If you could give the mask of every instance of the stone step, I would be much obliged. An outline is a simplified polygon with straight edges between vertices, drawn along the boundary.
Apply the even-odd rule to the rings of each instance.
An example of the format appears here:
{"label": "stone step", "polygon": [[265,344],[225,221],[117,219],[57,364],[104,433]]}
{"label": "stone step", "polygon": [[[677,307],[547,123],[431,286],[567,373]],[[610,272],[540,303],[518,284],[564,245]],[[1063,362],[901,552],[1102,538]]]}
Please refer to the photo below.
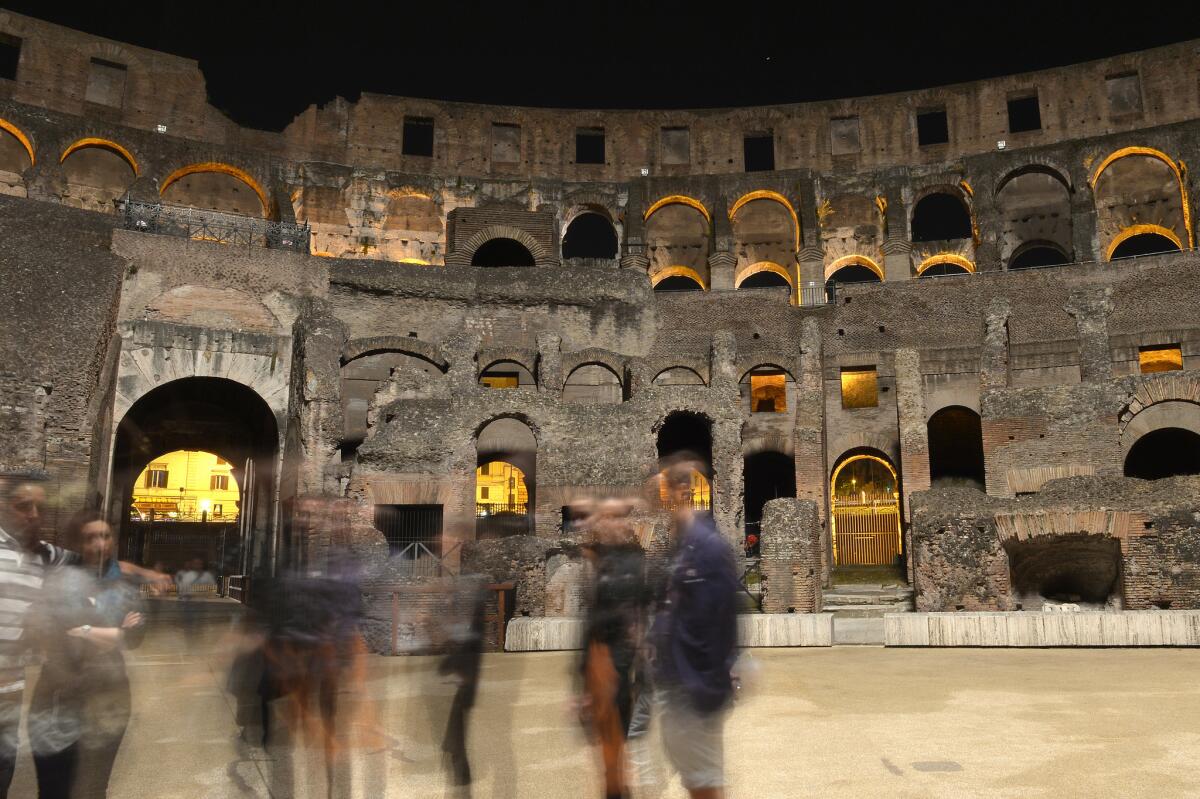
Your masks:
{"label": "stone step", "polygon": [[902,594],[857,594],[831,593],[825,592],[822,596],[825,605],[853,606],[862,605],[884,605],[911,604],[913,597],[912,593]]}
{"label": "stone step", "polygon": [[884,641],[884,620],[882,616],[870,618],[863,618],[845,617],[841,614],[834,614],[833,623],[832,639],[834,645],[882,645]]}

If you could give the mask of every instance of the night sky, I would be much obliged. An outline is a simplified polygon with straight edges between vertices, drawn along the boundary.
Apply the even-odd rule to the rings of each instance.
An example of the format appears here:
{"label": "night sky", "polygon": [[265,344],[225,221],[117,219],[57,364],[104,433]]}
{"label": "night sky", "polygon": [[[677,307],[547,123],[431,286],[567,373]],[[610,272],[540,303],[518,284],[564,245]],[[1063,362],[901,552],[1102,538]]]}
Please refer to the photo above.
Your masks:
{"label": "night sky", "polygon": [[[714,16],[699,2],[616,3],[605,0],[514,3],[412,2],[250,2],[150,0],[78,4],[39,0],[3,3],[8,9],[121,41],[197,59],[206,76],[210,101],[243,126],[279,131],[307,106],[341,96],[354,100],[362,91],[485,103],[604,108],[695,108],[817,100],[919,88],[1073,63],[1200,37],[1200,17],[1192,3],[1164,3],[1161,14],[1138,16],[1136,4],[1123,16],[1099,16],[1099,2],[1045,2],[868,3],[729,3],[729,16]],[[1197,91],[1197,75],[1180,75],[1188,91]]]}

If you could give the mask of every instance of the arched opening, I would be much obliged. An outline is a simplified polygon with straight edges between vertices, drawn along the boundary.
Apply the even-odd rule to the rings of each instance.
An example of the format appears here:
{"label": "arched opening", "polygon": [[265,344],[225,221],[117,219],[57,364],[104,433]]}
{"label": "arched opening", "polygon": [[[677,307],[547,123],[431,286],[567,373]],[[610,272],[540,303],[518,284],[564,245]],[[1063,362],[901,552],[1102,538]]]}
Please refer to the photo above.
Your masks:
{"label": "arched opening", "polygon": [[748,288],[774,288],[778,287],[789,288],[791,285],[787,279],[776,272],[768,270],[764,270],[755,273],[743,280],[738,286],[739,289]]}
{"label": "arched opening", "polygon": [[476,539],[481,540],[532,533],[535,497],[537,443],[532,431],[519,419],[504,417],[490,422],[480,430],[477,440],[477,467],[475,477],[476,503]]}
{"label": "arched opening", "polygon": [[369,409],[377,391],[389,379],[418,391],[429,386],[443,374],[439,366],[425,358],[406,352],[387,350],[362,355],[344,364],[341,371],[343,422],[343,460],[347,460],[366,437]]}
{"label": "arched opening", "polygon": [[[772,191],[760,190],[745,195],[735,202],[730,212],[731,226],[734,237],[734,252],[738,260],[737,266],[739,272],[752,265],[760,263],[785,264],[794,263],[795,255],[799,247],[799,222],[791,203],[783,196]],[[744,281],[739,287],[745,286]]]}
{"label": "arched opening", "polygon": [[1006,544],[1009,560],[1012,591],[1023,610],[1039,611],[1048,603],[1069,603],[1087,606],[1091,609],[1102,609],[1120,601],[1121,550],[1119,541],[1105,536],[1080,534],[1064,536],[1045,536]]}
{"label": "arched opening", "polygon": [[761,524],[764,504],[772,499],[796,496],[795,465],[793,457],[779,452],[766,451],[744,457],[744,511],[746,544],[749,554],[757,555],[759,542],[761,538]]}
{"label": "arched opening", "polygon": [[970,270],[959,264],[950,262],[940,262],[933,264],[921,271],[918,278],[939,277],[958,275],[971,274]]}
{"label": "arched opening", "polygon": [[33,151],[28,138],[18,128],[0,119],[0,194],[26,197],[26,190],[23,180],[23,175],[34,163]]}
{"label": "arched opening", "polygon": [[621,378],[611,369],[603,364],[592,363],[579,366],[572,370],[564,383],[563,396],[564,401],[595,404],[619,404],[623,399]]}
{"label": "arched opening", "polygon": [[1153,480],[1176,476],[1200,474],[1200,435],[1190,430],[1174,427],[1167,427],[1148,432],[1136,441],[1127,454],[1124,465],[1124,476],[1148,480]]}
{"label": "arched opening", "polygon": [[835,284],[877,283],[882,282],[880,275],[869,267],[859,263],[852,263],[837,269],[827,278],[826,287],[827,294],[834,290]]}
{"label": "arched opening", "polygon": [[830,484],[832,540],[835,567],[876,566],[894,566],[903,552],[899,510],[899,486],[896,470],[883,454],[873,450],[861,449],[852,451],[843,456],[833,471]]}
{"label": "arched opening", "polygon": [[704,379],[693,369],[686,367],[670,367],[659,372],[653,379],[653,384],[657,386],[682,386],[705,385]]}
{"label": "arched opening", "polygon": [[[221,378],[199,377],[174,380],[153,390],[135,402],[118,424],[113,457],[111,518],[118,530],[121,558],[149,566],[161,558],[169,568],[188,551],[209,561],[210,568],[224,575],[270,573],[287,548],[275,549],[274,532],[278,430],[274,414],[258,394],[242,384]],[[232,508],[228,499],[237,493]]]}
{"label": "arched opening", "polygon": [[563,259],[574,258],[614,259],[617,257],[618,243],[616,232],[611,223],[598,213],[586,212],[577,216],[569,225],[563,237],[562,254]]}
{"label": "arched opening", "polygon": [[492,363],[482,370],[479,377],[479,384],[494,389],[536,388],[536,379],[531,371],[523,365],[515,361],[507,360],[500,360]]}
{"label": "arched opening", "polygon": [[671,267],[683,266],[707,280],[711,222],[707,211],[702,204],[690,198],[665,198],[652,205],[645,217],[644,237],[649,264],[648,271],[652,276]]}
{"label": "arched opening", "polygon": [[[1122,148],[1104,158],[1096,168],[1090,180],[1096,205],[1096,224],[1102,248],[1109,259],[1189,249],[1193,241],[1187,188],[1183,166],[1165,153],[1151,148],[1134,146]],[[1160,239],[1129,242],[1130,237],[1156,233],[1170,240],[1170,245]]]}
{"label": "arched opening", "polygon": [[118,145],[102,140],[81,140],[67,149],[62,158],[61,162],[67,184],[62,200],[64,205],[112,214],[116,209],[114,201],[123,196],[136,178],[137,169],[128,152]]}
{"label": "arched opening", "polygon": [[704,291],[703,285],[695,278],[687,275],[671,275],[660,280],[654,284],[653,289],[656,292],[671,292]]}
{"label": "arched opening", "polygon": [[1010,271],[1015,270],[1056,266],[1063,265],[1070,263],[1070,258],[1058,246],[1045,242],[1029,242],[1016,250],[1008,265]]}
{"label": "arched opening", "polygon": [[1160,254],[1180,251],[1179,246],[1167,236],[1157,233],[1141,233],[1124,238],[1113,250],[1110,256],[1110,260]]}
{"label": "arched opening", "polygon": [[919,201],[914,209],[912,217],[912,243],[922,242],[969,239],[974,235],[970,213],[962,199],[949,193],[936,192],[926,196]]}
{"label": "arched opening", "polygon": [[163,201],[171,204],[221,212],[261,217],[268,216],[269,204],[265,192],[250,175],[243,170],[226,164],[212,162],[190,165],[180,168],[163,180],[160,191]]}
{"label": "arched opening", "polygon": [[963,485],[984,490],[985,471],[981,422],[979,414],[964,406],[951,406],[939,410],[930,417],[927,427],[928,432],[930,477],[932,486]]}
{"label": "arched opening", "polygon": [[[677,411],[668,415],[658,430],[657,445],[660,469],[669,465],[673,460],[686,454],[695,457],[700,464],[693,475],[692,503],[695,509],[712,510],[711,483],[712,441],[711,422],[702,415],[685,411]],[[662,489],[665,502],[665,484]]]}
{"label": "arched opening", "polygon": [[514,239],[501,237],[489,240],[479,247],[472,256],[471,265],[482,267],[530,267],[535,266],[534,257],[527,247]]}

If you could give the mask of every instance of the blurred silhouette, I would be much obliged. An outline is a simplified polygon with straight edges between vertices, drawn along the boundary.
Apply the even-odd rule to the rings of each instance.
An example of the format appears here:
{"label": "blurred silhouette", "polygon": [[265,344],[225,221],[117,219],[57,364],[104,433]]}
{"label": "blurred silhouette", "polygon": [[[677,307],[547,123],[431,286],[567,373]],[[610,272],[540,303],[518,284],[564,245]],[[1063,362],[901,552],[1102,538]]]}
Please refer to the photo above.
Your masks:
{"label": "blurred silhouette", "polygon": [[485,605],[487,594],[481,581],[473,578],[460,578],[451,592],[444,632],[446,636],[445,653],[438,665],[438,673],[449,677],[457,683],[451,704],[442,744],[451,783],[461,796],[469,796],[472,778],[467,747],[470,717],[477,696],[484,641]]}

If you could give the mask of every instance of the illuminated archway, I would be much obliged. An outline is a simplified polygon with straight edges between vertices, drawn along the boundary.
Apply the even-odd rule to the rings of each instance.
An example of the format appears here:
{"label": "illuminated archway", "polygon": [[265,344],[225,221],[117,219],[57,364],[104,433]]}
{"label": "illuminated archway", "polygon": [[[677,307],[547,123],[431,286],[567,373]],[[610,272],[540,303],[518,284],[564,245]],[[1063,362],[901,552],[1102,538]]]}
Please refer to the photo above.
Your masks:
{"label": "illuminated archway", "polygon": [[784,266],[768,261],[763,261],[748,266],[741,270],[735,279],[735,288],[741,288],[748,279],[760,275],[776,275],[782,278],[788,287],[794,287],[793,277]]}
{"label": "illuminated archway", "polygon": [[221,174],[230,176],[244,184],[252,190],[259,201],[263,218],[268,217],[270,212],[270,204],[266,193],[256,180],[243,169],[221,162],[201,162],[187,165],[179,168],[166,177],[160,184],[160,196],[165,198],[168,189],[174,184],[186,176],[197,174]]}
{"label": "illuminated archway", "polygon": [[503,460],[490,460],[480,465],[476,470],[476,505],[494,515],[503,512],[524,514],[528,512],[529,493],[525,473],[520,467]]}
{"label": "illuminated archway", "polygon": [[1127,227],[1115,236],[1109,244],[1106,253],[1106,260],[1111,261],[1118,258],[1177,251],[1184,249],[1181,241],[1174,231],[1158,224],[1140,224]]}
{"label": "illuminated archway", "polygon": [[848,267],[859,266],[873,273],[880,281],[884,280],[884,272],[881,266],[868,256],[856,254],[852,254],[838,258],[830,263],[825,270],[825,277],[827,281],[833,277],[838,272]]}
{"label": "illuminated archway", "polygon": [[566,227],[562,240],[562,255],[564,259],[580,258],[615,259],[618,253],[618,240],[615,228],[605,215],[590,210],[586,210],[574,217]]}
{"label": "illuminated archway", "polygon": [[478,539],[498,538],[533,532],[534,507],[536,500],[537,441],[532,429],[520,418],[504,416],[492,420],[481,427],[476,438],[477,467],[475,477],[476,519],[475,533]]}
{"label": "illuminated archway", "polygon": [[975,263],[960,255],[951,253],[943,253],[931,256],[922,261],[916,270],[918,277],[929,275],[943,275],[959,273],[975,273]]}
{"label": "illuminated archway", "polygon": [[691,197],[684,195],[671,195],[662,198],[653,203],[644,213],[643,220],[647,220],[656,212],[662,208],[674,204],[681,204],[694,208],[702,214],[709,225],[712,223],[711,215],[706,207],[699,201]]}
{"label": "illuminated archway", "polygon": [[[1100,211],[1100,197],[1097,191],[1100,179],[1115,163],[1130,157],[1144,157],[1159,161],[1167,167],[1173,177],[1179,193],[1180,209],[1185,236],[1181,237],[1176,234],[1168,237],[1177,242],[1180,249],[1191,249],[1195,246],[1190,204],[1186,178],[1186,166],[1182,161],[1177,162],[1162,151],[1154,148],[1142,146],[1129,146],[1117,150],[1109,154],[1097,165],[1088,181]],[[1115,249],[1111,241],[1107,248],[1109,254]],[[1186,237],[1186,248],[1182,242]]]}
{"label": "illuminated archway", "polygon": [[729,211],[729,220],[734,221],[739,210],[745,205],[755,200],[765,199],[779,203],[787,210],[792,219],[794,238],[794,247],[797,252],[800,247],[800,225],[797,213],[791,203],[782,195],[776,192],[768,190],[755,190],[744,195],[734,202]]}
{"label": "illuminated archway", "polygon": [[651,283],[655,290],[681,290],[681,287],[671,284],[660,288],[660,284],[672,278],[681,278],[692,281],[702,290],[707,291],[708,288],[704,279],[700,274],[690,267],[679,265],[674,265],[661,270],[651,276]]}
{"label": "illuminated archway", "polygon": [[69,156],[79,150],[87,148],[101,148],[117,154],[125,160],[133,171],[135,176],[140,174],[140,168],[134,156],[125,147],[111,140],[95,137],[85,137],[74,142],[65,149],[60,158],[60,163],[65,162]]}
{"label": "illuminated archway", "polygon": [[235,522],[239,516],[240,490],[233,465],[214,453],[201,450],[175,450],[157,456],[150,460],[134,481],[129,518],[142,521],[158,518],[168,518],[175,521],[214,521]]}
{"label": "illuminated archway", "polygon": [[830,480],[831,534],[835,566],[892,565],[903,552],[899,507],[899,480],[895,469],[890,462],[880,454],[854,451],[843,458],[834,469]]}
{"label": "illuminated archway", "polygon": [[4,119],[0,118],[0,130],[5,131],[13,136],[21,146],[28,157],[30,166],[36,165],[36,159],[34,149],[29,138],[20,128]]}
{"label": "illuminated archway", "polygon": [[117,143],[104,139],[89,137],[77,141],[63,151],[60,162],[67,183],[61,199],[64,205],[111,214],[116,211],[115,201],[125,195],[137,177],[139,168],[131,153]]}

